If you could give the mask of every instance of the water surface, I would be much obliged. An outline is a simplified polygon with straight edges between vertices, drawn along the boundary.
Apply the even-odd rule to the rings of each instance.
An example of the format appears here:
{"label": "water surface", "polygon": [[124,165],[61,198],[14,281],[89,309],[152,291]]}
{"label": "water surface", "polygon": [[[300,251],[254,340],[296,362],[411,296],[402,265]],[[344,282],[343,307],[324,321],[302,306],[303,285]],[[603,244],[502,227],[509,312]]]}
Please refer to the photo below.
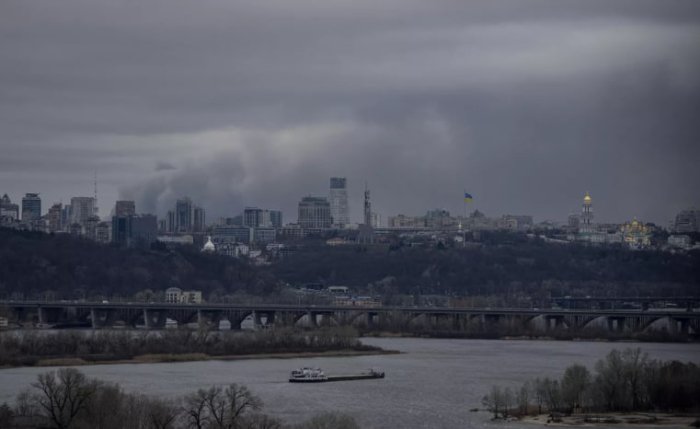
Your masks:
{"label": "water surface", "polygon": [[[403,354],[332,358],[274,359],[147,364],[123,364],[88,366],[78,368],[90,376],[121,384],[128,391],[173,398],[215,384],[242,383],[264,400],[264,411],[289,423],[300,422],[319,412],[339,411],[353,415],[364,428],[477,428],[505,426],[514,429],[533,427],[517,423],[490,422],[488,412],[472,413],[469,409],[481,406],[480,400],[494,384],[517,387],[524,381],[540,376],[560,377],[565,368],[576,362],[592,368],[594,363],[614,348],[638,347],[656,359],[700,362],[700,344],[634,343],[539,341],[427,339],[401,338],[366,338],[363,342],[389,349],[400,350]],[[341,382],[305,385],[287,382],[289,371],[300,366],[317,366],[329,373],[351,373],[374,367],[384,370],[387,375],[385,379]],[[33,382],[38,374],[50,368],[18,368],[0,370],[0,402],[11,402],[16,394]]]}

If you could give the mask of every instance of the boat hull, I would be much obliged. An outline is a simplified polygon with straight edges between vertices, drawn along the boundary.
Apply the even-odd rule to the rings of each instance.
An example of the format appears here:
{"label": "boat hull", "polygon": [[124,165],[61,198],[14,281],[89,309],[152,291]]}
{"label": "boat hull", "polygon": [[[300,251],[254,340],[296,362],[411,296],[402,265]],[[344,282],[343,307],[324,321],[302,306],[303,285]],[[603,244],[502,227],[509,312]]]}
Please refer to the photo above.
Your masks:
{"label": "boat hull", "polygon": [[384,378],[384,373],[378,374],[366,374],[346,375],[328,376],[324,379],[302,379],[290,378],[288,382],[297,383],[320,383],[327,382],[348,381],[357,380],[376,379],[380,379]]}

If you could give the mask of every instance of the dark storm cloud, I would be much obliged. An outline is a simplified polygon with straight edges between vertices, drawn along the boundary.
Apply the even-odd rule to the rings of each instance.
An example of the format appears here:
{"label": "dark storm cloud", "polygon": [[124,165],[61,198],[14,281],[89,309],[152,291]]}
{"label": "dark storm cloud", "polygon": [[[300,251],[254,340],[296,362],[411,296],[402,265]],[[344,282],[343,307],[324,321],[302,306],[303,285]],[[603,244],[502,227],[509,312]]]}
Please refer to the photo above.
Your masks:
{"label": "dark storm cloud", "polygon": [[616,221],[634,216],[664,222],[678,209],[700,202],[692,183],[700,183],[700,132],[695,114],[700,107],[700,9],[696,1],[575,1],[431,2],[400,0],[336,2],[126,1],[67,1],[59,2],[3,1],[0,10],[0,182],[16,194],[42,187],[45,194],[69,197],[67,188],[99,167],[107,197],[135,197],[140,210],[162,212],[185,193],[207,208],[211,216],[231,215],[247,204],[284,208],[287,220],[295,219],[294,205],[303,194],[325,194],[329,175],[348,176],[356,215],[364,182],[370,183],[376,208],[384,214],[420,213],[433,206],[461,211],[459,194],[466,188],[475,195],[475,206],[493,215],[510,212],[561,219],[578,207],[583,191],[592,192],[599,217]]}

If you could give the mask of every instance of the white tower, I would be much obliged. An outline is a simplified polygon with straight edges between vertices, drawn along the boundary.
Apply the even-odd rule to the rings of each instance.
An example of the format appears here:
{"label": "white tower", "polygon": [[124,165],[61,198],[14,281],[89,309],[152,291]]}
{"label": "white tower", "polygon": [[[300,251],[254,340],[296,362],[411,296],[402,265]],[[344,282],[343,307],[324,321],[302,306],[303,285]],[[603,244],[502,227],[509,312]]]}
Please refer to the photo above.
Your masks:
{"label": "white tower", "polygon": [[581,218],[579,226],[579,233],[589,234],[593,232],[593,222],[592,199],[588,192],[586,192],[583,202]]}

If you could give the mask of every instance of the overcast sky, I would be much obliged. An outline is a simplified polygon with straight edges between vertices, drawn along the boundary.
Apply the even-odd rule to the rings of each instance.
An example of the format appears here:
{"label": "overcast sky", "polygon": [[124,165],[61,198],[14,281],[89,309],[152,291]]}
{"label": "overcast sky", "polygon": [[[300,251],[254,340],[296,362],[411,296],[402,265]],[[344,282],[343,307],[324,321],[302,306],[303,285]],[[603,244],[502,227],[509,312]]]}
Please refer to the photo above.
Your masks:
{"label": "overcast sky", "polygon": [[700,205],[700,0],[585,0],[441,1],[407,0],[290,1],[70,0],[1,0],[0,5],[0,191],[19,201],[24,192],[41,192],[45,211],[52,202],[93,193],[93,173],[97,170],[101,213],[106,216],[117,198],[136,199],[137,211],[164,214],[178,196],[187,195],[207,209],[208,220],[235,215],[247,204],[284,210],[285,221],[296,220],[296,204],[303,195],[327,195],[330,175],[348,177],[352,221],[360,221],[364,183],[369,183],[375,210],[382,215],[419,214],[436,207],[463,213],[462,192],[474,195],[473,205],[488,215],[531,214],[538,220],[564,220],[569,213],[579,211],[583,193],[590,191],[599,221],[620,221],[634,218],[666,224],[679,209]]}

